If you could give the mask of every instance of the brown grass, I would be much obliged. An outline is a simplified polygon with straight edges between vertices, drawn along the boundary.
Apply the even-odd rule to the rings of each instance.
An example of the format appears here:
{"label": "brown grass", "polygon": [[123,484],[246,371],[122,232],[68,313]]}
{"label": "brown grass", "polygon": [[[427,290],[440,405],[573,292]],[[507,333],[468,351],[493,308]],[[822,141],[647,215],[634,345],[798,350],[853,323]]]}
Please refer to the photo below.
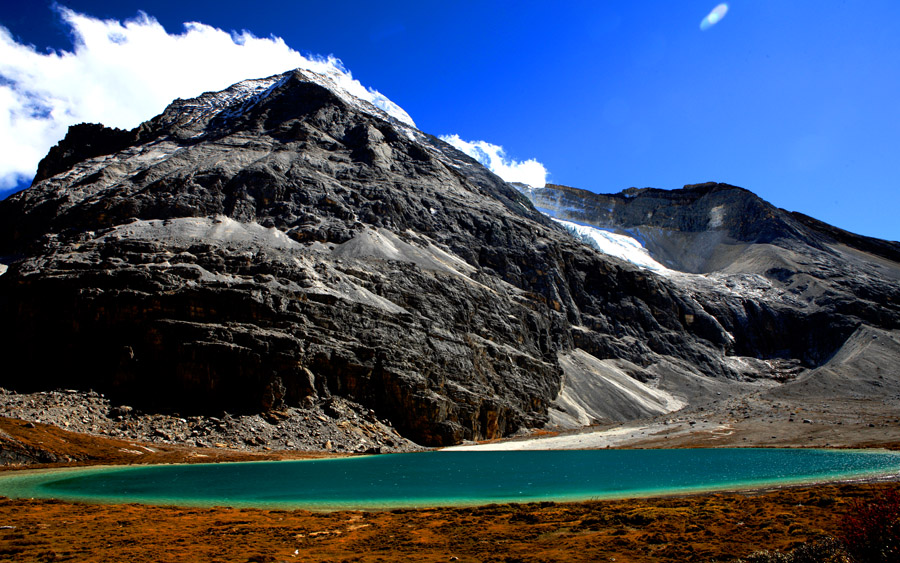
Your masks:
{"label": "brown grass", "polygon": [[856,484],[792,488],[753,494],[729,494],[579,503],[542,503],[366,513],[358,512],[316,513],[312,512],[222,508],[200,509],[136,505],[97,505],[41,500],[0,500],[0,560],[31,561],[431,561],[576,561],[673,562],[727,560],[765,549],[785,551],[825,535],[837,535],[842,517],[854,500],[878,498],[890,484]]}

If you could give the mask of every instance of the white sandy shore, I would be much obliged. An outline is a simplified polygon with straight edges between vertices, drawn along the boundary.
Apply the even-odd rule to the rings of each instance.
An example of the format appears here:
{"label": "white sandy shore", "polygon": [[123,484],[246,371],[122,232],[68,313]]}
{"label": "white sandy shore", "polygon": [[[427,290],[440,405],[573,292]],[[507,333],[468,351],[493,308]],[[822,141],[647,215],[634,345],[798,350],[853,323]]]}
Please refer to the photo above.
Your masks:
{"label": "white sandy shore", "polygon": [[699,422],[693,425],[685,423],[671,423],[656,422],[651,424],[639,424],[625,425],[608,429],[567,434],[555,436],[518,439],[479,444],[466,444],[444,448],[440,451],[497,451],[598,449],[610,447],[635,446],[646,441],[664,439],[668,437],[681,437],[694,433],[703,433],[709,436],[724,435],[730,431],[729,426],[710,422]]}

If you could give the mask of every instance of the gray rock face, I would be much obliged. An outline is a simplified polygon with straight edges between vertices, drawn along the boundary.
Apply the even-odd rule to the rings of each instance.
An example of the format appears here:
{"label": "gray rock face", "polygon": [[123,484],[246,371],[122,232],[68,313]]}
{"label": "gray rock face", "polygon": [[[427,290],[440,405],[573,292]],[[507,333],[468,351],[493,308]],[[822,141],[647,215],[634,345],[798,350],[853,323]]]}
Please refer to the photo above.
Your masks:
{"label": "gray rock face", "polygon": [[[893,385],[883,381],[884,377],[845,359],[855,357],[870,331],[885,331],[896,336],[900,325],[900,244],[854,235],[800,214],[777,209],[746,190],[729,185],[712,183],[687,186],[682,190],[629,189],[619,194],[603,195],[552,184],[540,189],[520,187],[534,205],[552,216],[639,238],[655,259],[672,269],[664,274],[675,285],[690,293],[733,339],[734,355],[767,360],[777,380],[804,380],[803,388],[816,388],[818,394],[830,386],[823,381],[838,374],[855,382],[857,389],[851,393],[846,385],[842,392],[848,396],[866,394],[866,389]],[[880,369],[896,370],[900,355],[882,351],[877,355]],[[790,393],[796,400],[795,384],[771,393]]]}
{"label": "gray rock face", "polygon": [[[587,408],[593,418],[620,418],[667,410],[719,385],[782,377],[797,361],[815,367],[832,354],[863,319],[887,330],[897,326],[897,305],[857,309],[859,291],[868,305],[898,294],[895,278],[850,276],[822,285],[818,261],[800,274],[794,269],[717,281],[659,276],[603,254],[575,240],[531,205],[527,197],[457,150],[348,95],[319,75],[297,70],[277,77],[240,83],[227,90],[173,103],[164,113],[130,132],[79,125],[43,160],[34,186],[0,203],[0,260],[9,268],[0,278],[0,344],[5,363],[0,385],[25,392],[57,388],[92,389],[146,412],[216,415],[223,411],[249,415],[287,408],[317,408],[339,398],[359,405],[420,444],[437,445],[502,436],[547,423],[577,348],[580,373],[608,372],[642,381],[621,397],[637,397],[642,407]],[[772,245],[789,253],[784,260],[818,260],[834,248],[822,231],[787,248],[775,244],[797,230],[808,232],[810,221],[777,215],[748,198],[740,224],[723,220],[728,236],[746,244],[745,253]],[[673,204],[661,196],[621,216],[668,215]],[[709,213],[719,205],[688,212],[693,202],[653,229],[673,233],[681,218]],[[894,272],[897,264],[885,258],[879,266],[849,247],[867,267]],[[824,305],[809,296],[844,287],[846,301],[828,294]],[[719,236],[719,226],[693,219],[697,232]],[[622,197],[621,210],[643,199]],[[766,234],[748,241],[755,227]]]}

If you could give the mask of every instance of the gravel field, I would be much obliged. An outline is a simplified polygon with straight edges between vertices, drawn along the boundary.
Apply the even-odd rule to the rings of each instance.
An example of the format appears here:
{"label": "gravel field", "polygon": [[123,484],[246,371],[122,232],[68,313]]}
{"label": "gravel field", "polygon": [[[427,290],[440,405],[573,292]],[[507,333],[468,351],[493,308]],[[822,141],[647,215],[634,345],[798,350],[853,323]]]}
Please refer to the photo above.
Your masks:
{"label": "gravel field", "polygon": [[387,421],[378,420],[372,412],[341,398],[334,398],[305,408],[290,408],[253,415],[189,416],[145,414],[127,405],[115,405],[99,393],[68,390],[22,394],[0,389],[0,415],[32,422],[50,424],[69,431],[113,438],[154,443],[179,444],[204,448],[224,447],[246,451],[286,450],[350,453],[380,453],[414,451],[423,449],[396,433]]}

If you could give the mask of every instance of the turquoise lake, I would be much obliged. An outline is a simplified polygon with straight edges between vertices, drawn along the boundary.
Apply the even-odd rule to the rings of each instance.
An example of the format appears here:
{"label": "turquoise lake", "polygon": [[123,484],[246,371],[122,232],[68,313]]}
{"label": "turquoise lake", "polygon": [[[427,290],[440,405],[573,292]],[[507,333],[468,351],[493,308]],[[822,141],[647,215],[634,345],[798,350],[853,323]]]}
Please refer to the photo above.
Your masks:
{"label": "turquoise lake", "polygon": [[19,498],[51,498],[97,502],[171,504],[187,506],[222,506],[313,509],[317,510],[376,509],[552,500],[581,500],[734,489],[791,483],[816,482],[866,476],[900,474],[900,453],[881,451],[758,449],[679,449],[675,450],[600,450],[488,452],[436,452],[297,461],[92,468],[35,472],[11,472],[0,475],[0,495]]}

